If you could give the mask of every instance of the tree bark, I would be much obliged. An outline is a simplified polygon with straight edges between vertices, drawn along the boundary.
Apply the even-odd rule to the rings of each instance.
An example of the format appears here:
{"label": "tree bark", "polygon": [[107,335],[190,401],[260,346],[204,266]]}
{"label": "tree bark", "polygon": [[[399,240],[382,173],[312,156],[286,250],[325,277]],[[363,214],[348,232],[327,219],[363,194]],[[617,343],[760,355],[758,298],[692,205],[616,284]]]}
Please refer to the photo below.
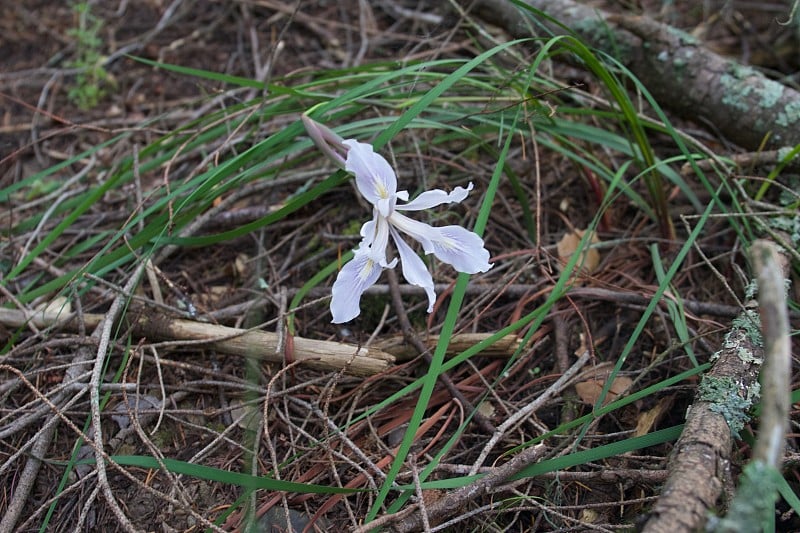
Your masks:
{"label": "tree bark", "polygon": [[[612,15],[604,11],[568,0],[523,0],[527,5],[546,14],[569,28],[586,43],[615,57],[636,75],[659,104],[681,116],[690,118],[746,149],[778,148],[800,144],[800,92],[763,76],[760,72],[714,53],[704,47],[702,42],[687,33],[643,16]],[[478,0],[472,4],[475,12],[484,19],[503,28],[514,37],[547,36],[549,31],[559,36],[567,33],[563,28],[540,17],[534,22],[523,10],[508,0]]]}

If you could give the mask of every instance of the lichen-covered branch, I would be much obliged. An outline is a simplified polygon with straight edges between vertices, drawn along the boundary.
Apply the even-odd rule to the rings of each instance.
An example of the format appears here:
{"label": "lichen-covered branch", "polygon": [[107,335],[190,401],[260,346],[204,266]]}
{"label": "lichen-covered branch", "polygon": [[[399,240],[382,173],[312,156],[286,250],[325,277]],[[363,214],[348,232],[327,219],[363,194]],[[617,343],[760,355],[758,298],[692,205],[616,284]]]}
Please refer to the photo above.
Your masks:
{"label": "lichen-covered branch", "polygon": [[[611,15],[599,9],[568,0],[524,0],[527,5],[546,14],[565,25],[587,43],[615,57],[634,73],[662,106],[712,128],[740,146],[752,150],[768,147],[778,148],[800,144],[800,92],[767,78],[759,72],[708,50],[699,40],[684,32],[646,17]],[[544,36],[549,32],[564,34],[563,28],[543,20],[532,23],[525,11],[508,0],[478,0],[473,11],[483,18],[502,27],[514,37]]]}
{"label": "lichen-covered branch", "polygon": [[738,492],[731,505],[728,515],[716,525],[716,532],[735,533],[761,530],[768,523],[773,513],[780,477],[780,470],[786,445],[785,438],[789,415],[790,399],[791,354],[785,288],[785,261],[780,257],[777,246],[767,240],[754,241],[750,251],[751,262],[757,276],[758,297],[764,342],[765,358],[761,375],[762,393],[758,437],[753,450],[753,459],[744,469]]}
{"label": "lichen-covered branch", "polygon": [[[716,353],[714,366],[704,377],[695,402],[688,412],[684,430],[673,451],[669,466],[670,475],[643,529],[647,533],[681,533],[704,529],[708,511],[716,507],[724,487],[732,484],[728,470],[734,437],[747,421],[747,412],[763,388],[771,388],[761,401],[765,407],[755,456],[763,455],[774,466],[777,462],[778,450],[782,453],[783,434],[788,415],[789,371],[788,323],[782,285],[786,264],[779,266],[776,247],[758,241],[753,246],[754,268],[757,272],[759,291],[766,289],[767,294],[759,293],[761,315],[755,312],[756,301],[749,299],[747,306],[733,322],[720,350]],[[764,370],[764,387],[760,387],[757,379],[765,359],[772,359],[775,349],[782,352],[778,363],[771,361]],[[765,287],[764,264],[769,264],[768,275],[771,280]],[[777,338],[788,337],[784,345]],[[775,405],[768,409],[765,402]]]}

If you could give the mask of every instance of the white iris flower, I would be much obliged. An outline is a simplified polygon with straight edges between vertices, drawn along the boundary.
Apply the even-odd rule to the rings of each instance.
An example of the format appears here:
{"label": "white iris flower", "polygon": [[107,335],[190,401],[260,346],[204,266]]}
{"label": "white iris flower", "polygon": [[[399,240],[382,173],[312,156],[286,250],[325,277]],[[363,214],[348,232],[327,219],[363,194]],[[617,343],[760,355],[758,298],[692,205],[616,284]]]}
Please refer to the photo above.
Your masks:
{"label": "white iris flower", "polygon": [[[423,261],[402,238],[401,233],[411,237],[420,243],[426,255],[431,253],[440,260],[453,266],[457,271],[471,274],[488,271],[493,265],[489,261],[490,256],[480,236],[460,226],[455,225],[436,227],[411,219],[400,212],[407,211],[419,211],[447,203],[461,203],[473,187],[471,182],[466,189],[458,186],[450,193],[437,189],[424,192],[410,202],[408,191],[397,191],[396,173],[385,159],[374,151],[372,145],[351,140],[343,140],[332,131],[304,116],[303,120],[312,138],[331,158],[355,176],[357,188],[363,197],[373,205],[373,218],[362,226],[360,233],[362,238],[353,259],[342,268],[332,288],[331,310],[334,323],[342,323],[353,319],[360,314],[359,300],[367,289],[376,282],[383,268],[394,268],[398,262],[397,258],[390,259],[388,248],[390,237],[399,253],[403,276],[407,282],[424,289],[428,297],[428,313],[432,312],[436,297],[433,280]],[[331,145],[345,152],[345,158],[331,149]]]}

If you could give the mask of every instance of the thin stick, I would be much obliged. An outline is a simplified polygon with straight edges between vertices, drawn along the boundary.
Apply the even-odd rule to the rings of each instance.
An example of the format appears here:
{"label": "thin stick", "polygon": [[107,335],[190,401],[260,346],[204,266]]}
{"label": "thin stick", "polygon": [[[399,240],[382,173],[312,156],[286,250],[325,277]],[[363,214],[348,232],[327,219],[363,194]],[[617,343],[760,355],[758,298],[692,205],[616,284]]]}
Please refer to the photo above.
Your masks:
{"label": "thin stick", "polygon": [[[90,403],[92,423],[94,432],[94,450],[98,480],[98,484],[109,506],[122,528],[130,532],[136,532],[136,529],[119,506],[113,494],[107,478],[105,464],[105,454],[103,450],[103,438],[101,417],[99,388],[102,378],[114,323],[124,307],[126,300],[122,295],[118,295],[114,300],[102,324],[99,346],[97,350],[90,382]],[[146,262],[142,262],[136,268],[124,287],[125,292],[129,293],[133,291],[145,269]]]}
{"label": "thin stick", "polygon": [[751,247],[751,260],[757,275],[758,287],[758,298],[764,342],[764,363],[761,373],[762,414],[760,418],[759,435],[754,448],[754,458],[777,469],[780,468],[786,444],[785,435],[789,417],[791,365],[790,329],[787,311],[784,276],[781,266],[782,261],[776,245],[766,240],[756,240]]}
{"label": "thin stick", "polygon": [[27,502],[41,465],[41,457],[44,457],[50,445],[58,418],[52,416],[36,439],[31,450],[31,454],[22,472],[17,476],[17,483],[10,501],[0,524],[0,532],[5,533],[13,531],[14,527],[22,512],[23,508]]}
{"label": "thin stick", "polygon": [[546,390],[534,400],[515,413],[511,416],[497,428],[473,465],[470,475],[474,475],[486,460],[491,451],[509,429],[536,411],[548,401],[553,396],[559,393],[568,385],[570,381],[582,368],[589,360],[591,356],[590,350],[585,350],[575,363],[555,382]]}
{"label": "thin stick", "polygon": [[[541,443],[525,449],[504,464],[495,468],[489,473],[472,483],[450,493],[428,506],[428,516],[438,521],[458,513],[464,508],[466,504],[484,495],[498,492],[517,473],[525,467],[538,461],[546,450],[546,446]],[[394,525],[392,530],[399,533],[417,531],[421,530],[422,517],[418,512]],[[515,483],[525,482],[525,480],[519,480]],[[371,527],[370,523],[363,527]]]}
{"label": "thin stick", "polygon": [[420,481],[418,468],[416,463],[417,459],[416,455],[412,453],[409,457],[409,464],[411,469],[412,477],[418,501],[419,514],[422,524],[422,530],[427,533],[431,531],[431,527],[425,502],[424,493]]}

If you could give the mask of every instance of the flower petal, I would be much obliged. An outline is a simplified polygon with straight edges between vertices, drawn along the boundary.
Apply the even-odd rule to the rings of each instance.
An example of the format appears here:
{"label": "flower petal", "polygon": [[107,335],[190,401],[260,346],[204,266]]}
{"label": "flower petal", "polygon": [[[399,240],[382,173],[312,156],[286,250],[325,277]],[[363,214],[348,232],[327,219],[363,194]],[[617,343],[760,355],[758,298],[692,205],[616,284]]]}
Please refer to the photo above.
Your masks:
{"label": "flower petal", "polygon": [[363,224],[360,230],[360,234],[362,238],[359,245],[359,248],[365,249],[370,247],[374,241],[376,232],[375,227],[377,219],[377,214],[373,219],[368,221]]}
{"label": "flower petal", "polygon": [[455,225],[440,227],[436,227],[414,220],[395,212],[389,217],[389,222],[402,231],[411,236],[422,244],[426,254],[432,253],[440,260],[453,266],[457,271],[473,274],[479,272],[486,272],[493,266],[489,261],[490,254],[485,248],[482,238],[476,234],[460,226]]}
{"label": "flower petal", "polygon": [[426,254],[433,253],[434,247],[432,242],[429,237],[435,237],[435,228],[425,223],[417,221],[395,211],[390,216],[388,220],[391,225],[405,233],[421,243]]}
{"label": "flower petal", "polygon": [[350,139],[342,142],[348,147],[347,157],[345,163],[345,169],[355,175],[357,188],[363,196],[378,209],[381,215],[388,216],[393,209],[396,196],[397,182],[395,172],[386,160],[380,155],[374,152],[372,145]]}
{"label": "flower petal", "polygon": [[362,249],[356,249],[354,258],[342,267],[332,288],[332,296],[330,307],[333,317],[332,323],[343,323],[351,320],[360,314],[360,298],[365,291],[376,282],[382,270],[381,266],[371,258],[369,253]]}
{"label": "flower petal", "polygon": [[465,199],[473,188],[471,181],[466,189],[459,186],[449,193],[439,189],[432,190],[423,192],[412,201],[405,204],[396,206],[396,210],[415,211],[426,209],[447,203],[459,203]]}
{"label": "flower petal", "polygon": [[485,272],[492,268],[493,264],[489,263],[490,254],[484,246],[484,240],[475,233],[456,225],[447,226],[434,228],[439,236],[432,240],[434,247],[433,253],[440,260],[453,266],[457,271],[472,274],[480,272]]}
{"label": "flower petal", "polygon": [[396,261],[391,264],[387,262],[387,252],[389,237],[389,224],[386,218],[383,217],[378,214],[375,219],[375,234],[374,239],[371,245],[371,255],[372,259],[378,262],[381,266],[391,268],[395,267]]}
{"label": "flower petal", "polygon": [[387,261],[388,253],[388,244],[390,227],[387,219],[381,216],[375,209],[374,212],[374,218],[363,224],[360,232],[362,239],[359,244],[358,249],[369,255],[373,260],[385,268],[394,268],[397,262],[397,258],[393,258],[391,262]]}
{"label": "flower petal", "polygon": [[402,238],[396,230],[391,229],[392,236],[400,256],[403,275],[407,282],[413,285],[423,288],[426,292],[429,300],[428,313],[432,313],[436,297],[434,290],[434,285],[432,277],[423,261]]}

